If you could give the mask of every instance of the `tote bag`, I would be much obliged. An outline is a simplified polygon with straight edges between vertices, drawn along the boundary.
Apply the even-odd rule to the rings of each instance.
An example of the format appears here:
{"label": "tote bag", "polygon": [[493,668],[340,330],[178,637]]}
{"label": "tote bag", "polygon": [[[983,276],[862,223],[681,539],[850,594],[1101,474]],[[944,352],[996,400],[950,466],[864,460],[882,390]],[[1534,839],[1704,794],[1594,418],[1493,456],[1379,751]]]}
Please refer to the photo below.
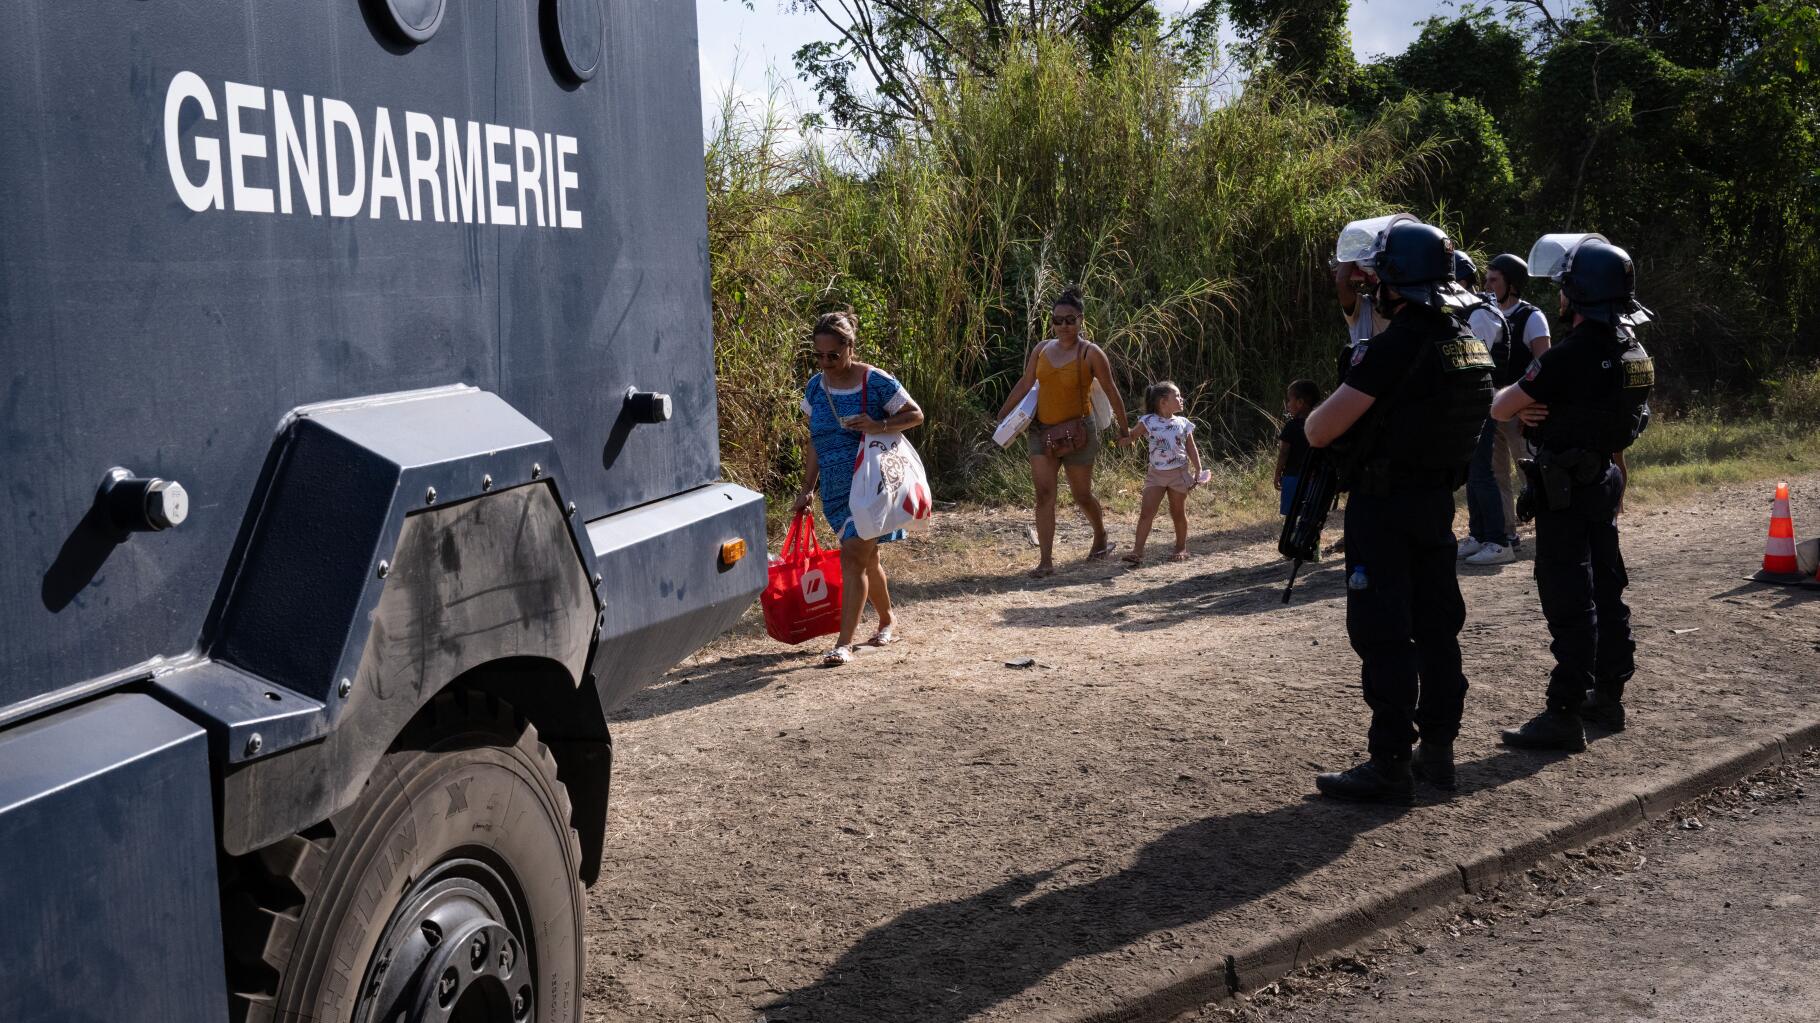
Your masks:
{"label": "tote bag", "polygon": [[928,479],[920,458],[908,439],[901,433],[865,435],[855,462],[848,509],[858,536],[863,539],[873,539],[903,528],[912,528],[929,523],[933,509]]}
{"label": "tote bag", "polygon": [[773,638],[786,644],[797,644],[813,638],[839,632],[842,595],[842,578],[839,550],[820,547],[810,512],[806,508],[792,519],[779,555],[770,560],[768,584],[761,596],[761,605],[767,633]]}

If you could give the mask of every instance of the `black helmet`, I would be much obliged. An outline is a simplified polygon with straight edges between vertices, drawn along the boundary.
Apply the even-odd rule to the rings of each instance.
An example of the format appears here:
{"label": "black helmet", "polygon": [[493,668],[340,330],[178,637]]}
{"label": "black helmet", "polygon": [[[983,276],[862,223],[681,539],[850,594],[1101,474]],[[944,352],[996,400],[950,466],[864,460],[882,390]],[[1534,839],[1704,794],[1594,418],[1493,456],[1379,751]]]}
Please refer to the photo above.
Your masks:
{"label": "black helmet", "polygon": [[1441,305],[1443,295],[1451,292],[1454,262],[1451,243],[1441,230],[1413,219],[1394,222],[1381,234],[1371,260],[1373,269],[1381,283],[1393,287],[1406,298],[1427,305]]}
{"label": "black helmet", "polygon": [[1455,281],[1469,288],[1476,288],[1479,283],[1479,272],[1476,265],[1468,254],[1464,250],[1455,249],[1453,256],[1453,277]]}
{"label": "black helmet", "polygon": [[1512,294],[1518,293],[1524,280],[1528,275],[1528,265],[1523,259],[1512,253],[1503,253],[1489,260],[1488,271],[1496,271],[1500,273]]}
{"label": "black helmet", "polygon": [[1649,313],[1635,300],[1635,275],[1633,262],[1626,251],[1593,234],[1585,238],[1567,254],[1565,264],[1555,278],[1570,306],[1586,318],[1606,323],[1634,325],[1648,321]]}

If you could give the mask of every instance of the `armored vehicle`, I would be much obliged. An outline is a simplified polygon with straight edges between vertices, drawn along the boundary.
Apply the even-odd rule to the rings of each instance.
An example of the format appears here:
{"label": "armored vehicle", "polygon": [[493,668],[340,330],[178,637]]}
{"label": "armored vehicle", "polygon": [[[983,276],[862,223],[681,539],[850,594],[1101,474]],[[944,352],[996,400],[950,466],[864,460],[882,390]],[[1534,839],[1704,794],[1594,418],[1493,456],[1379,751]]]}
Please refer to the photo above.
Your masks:
{"label": "armored vehicle", "polygon": [[0,1015],[10,1021],[571,1021],[580,1017],[583,887],[601,875],[614,705],[729,625],[764,584],[762,499],[719,480],[694,6],[674,0],[20,0],[0,6],[0,487],[10,500],[0,536]]}

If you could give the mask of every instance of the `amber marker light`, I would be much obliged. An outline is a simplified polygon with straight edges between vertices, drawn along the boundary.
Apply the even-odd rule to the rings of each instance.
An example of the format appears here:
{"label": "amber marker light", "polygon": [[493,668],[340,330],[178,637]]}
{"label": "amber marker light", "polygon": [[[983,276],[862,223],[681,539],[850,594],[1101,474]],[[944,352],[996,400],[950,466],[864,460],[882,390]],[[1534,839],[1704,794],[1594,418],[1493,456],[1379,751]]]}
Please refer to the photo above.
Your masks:
{"label": "amber marker light", "polygon": [[720,559],[722,564],[728,566],[734,565],[746,555],[747,547],[744,539],[735,539],[723,543],[720,548]]}

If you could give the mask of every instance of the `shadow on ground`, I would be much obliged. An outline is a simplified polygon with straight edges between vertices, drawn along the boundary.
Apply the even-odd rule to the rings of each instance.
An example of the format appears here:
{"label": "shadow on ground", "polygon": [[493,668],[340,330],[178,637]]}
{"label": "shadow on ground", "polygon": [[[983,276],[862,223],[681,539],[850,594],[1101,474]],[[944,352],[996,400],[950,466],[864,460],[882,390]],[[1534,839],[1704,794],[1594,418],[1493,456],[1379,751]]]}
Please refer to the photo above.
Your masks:
{"label": "shadow on ground", "polygon": [[[1360,836],[1417,810],[1413,808],[1343,804],[1312,798],[1270,811],[1212,817],[1178,827],[1144,846],[1133,865],[1113,875],[1038,892],[1070,863],[1018,875],[994,887],[966,897],[912,909],[868,932],[815,982],[761,1007],[772,1023],[839,1023],[857,1020],[916,1020],[920,1023],[961,1023],[1008,1000],[1073,960],[1120,949],[1152,934],[1193,924],[1282,889],[1345,855]],[[1536,773],[1562,756],[1506,751],[1460,766],[1462,796]]]}
{"label": "shadow on ground", "polygon": [[[1125,633],[1166,629],[1205,615],[1236,616],[1263,613],[1283,607],[1282,596],[1289,573],[1288,562],[1275,561],[1261,565],[1239,566],[1208,574],[1188,577],[1164,585],[1102,596],[1067,604],[1006,609],[1003,613],[1004,624],[1022,627],[1077,627],[1104,624],[1109,618],[1118,620],[1114,628]],[[1293,607],[1344,596],[1338,561],[1303,567],[1289,606]]]}
{"label": "shadow on ground", "polygon": [[674,669],[664,681],[638,694],[627,706],[611,715],[614,722],[645,720],[709,704],[762,689],[771,683],[779,673],[813,665],[827,647],[812,641],[793,647],[723,659],[691,667]]}
{"label": "shadow on ground", "polygon": [[[1118,558],[1130,550],[1131,537],[1114,530],[1110,538],[1118,545],[1109,559],[1086,561],[1078,550],[1069,550],[1059,538],[1056,550],[1056,574],[1040,580],[1030,578],[1027,571],[1036,564],[1037,548],[1027,547],[1029,564],[996,573],[978,573],[926,582],[892,580],[893,598],[901,602],[931,600],[967,595],[1015,592],[1042,592],[1089,582],[1108,582],[1133,570]],[[1275,535],[1278,527],[1267,524],[1253,524],[1193,535],[1188,546],[1192,555],[1201,556],[1261,542]],[[1151,563],[1162,563],[1166,559],[1172,536],[1165,520],[1162,533],[1153,532],[1148,554]]]}

